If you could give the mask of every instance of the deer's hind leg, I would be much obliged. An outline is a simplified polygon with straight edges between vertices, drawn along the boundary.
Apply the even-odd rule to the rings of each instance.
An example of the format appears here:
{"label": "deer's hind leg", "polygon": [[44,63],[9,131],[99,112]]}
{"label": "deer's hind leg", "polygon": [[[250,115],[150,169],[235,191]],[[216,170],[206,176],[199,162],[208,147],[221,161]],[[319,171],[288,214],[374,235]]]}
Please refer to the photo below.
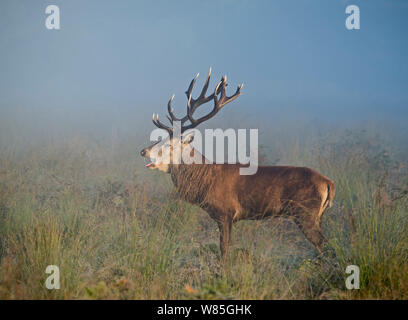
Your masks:
{"label": "deer's hind leg", "polygon": [[223,263],[225,263],[227,254],[231,240],[232,224],[232,218],[228,216],[224,216],[222,220],[218,221],[218,225],[220,234],[220,244],[221,258]]}
{"label": "deer's hind leg", "polygon": [[322,232],[321,228],[321,224],[320,205],[315,206],[307,207],[297,207],[296,212],[294,216],[294,220],[297,225],[303,233],[308,240],[315,246],[319,253],[323,253],[323,247],[327,241]]}
{"label": "deer's hind leg", "polygon": [[298,226],[305,236],[315,247],[318,251],[319,253],[323,253],[323,248],[325,244],[327,241],[322,232],[320,226],[313,224],[308,221],[303,220],[299,221],[300,220],[295,219],[295,221]]}

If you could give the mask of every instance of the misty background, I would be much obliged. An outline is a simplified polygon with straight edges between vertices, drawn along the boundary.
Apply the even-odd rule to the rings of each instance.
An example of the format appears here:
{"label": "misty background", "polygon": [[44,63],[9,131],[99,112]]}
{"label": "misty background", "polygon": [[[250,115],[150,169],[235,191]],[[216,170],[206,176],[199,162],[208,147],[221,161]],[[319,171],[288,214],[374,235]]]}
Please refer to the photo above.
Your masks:
{"label": "misty background", "polygon": [[[209,92],[224,73],[228,76],[229,94],[233,93],[238,84],[244,82],[243,95],[202,127],[260,128],[261,141],[266,134],[271,141],[275,134],[290,135],[302,128],[329,131],[363,127],[405,140],[406,132],[408,89],[408,39],[406,35],[408,23],[408,3],[402,0],[350,1],[251,1],[247,0],[201,1],[117,1],[3,0],[0,4],[0,144],[32,143],[37,140],[80,134],[108,138],[125,136],[135,138],[135,149],[147,143],[152,128],[151,115],[155,111],[165,120],[167,100],[175,93],[174,109],[178,116],[185,115],[186,103],[185,90],[196,73],[200,72],[195,93],[199,92],[210,66],[214,69]],[[359,5],[361,17],[361,29],[350,31],[345,28],[345,7],[351,4]],[[47,5],[59,5],[61,30],[48,30],[45,26]],[[211,104],[202,109],[200,115],[211,109]]]}
{"label": "misty background", "polygon": [[[0,300],[9,299],[297,299],[408,299],[408,114],[407,110],[408,94],[408,0],[116,0],[0,0]],[[242,95],[198,128],[259,129],[259,164],[308,166],[334,181],[336,190],[332,206],[323,217],[322,230],[331,247],[320,255],[288,216],[291,212],[265,221],[243,221],[235,223],[228,262],[220,261],[218,225],[198,206],[183,201],[174,186],[170,175],[147,169],[139,151],[150,144],[149,136],[154,127],[150,117],[156,112],[164,122],[169,98],[175,93],[174,107],[177,117],[186,113],[186,90],[192,78],[199,72],[194,98],[199,93],[210,65],[214,69],[209,93],[224,74],[228,76],[228,95],[234,94],[237,85],[244,83]],[[179,177],[183,189],[194,194],[202,172],[207,185],[215,184],[223,175],[206,176],[207,170],[198,170],[187,183]],[[360,267],[361,275],[360,291],[345,289],[346,269],[350,264]],[[352,4],[360,7],[360,30],[347,31],[345,8]],[[48,275],[44,272],[49,264],[60,268],[61,290],[50,290],[44,285]],[[60,10],[60,30],[48,30],[45,25],[48,5],[57,5]],[[257,188],[257,177],[235,181],[240,188]],[[233,181],[216,199],[234,197]],[[204,191],[194,198],[211,202],[211,194]],[[210,103],[197,112],[199,117],[212,108]],[[308,186],[299,180],[299,189]]]}

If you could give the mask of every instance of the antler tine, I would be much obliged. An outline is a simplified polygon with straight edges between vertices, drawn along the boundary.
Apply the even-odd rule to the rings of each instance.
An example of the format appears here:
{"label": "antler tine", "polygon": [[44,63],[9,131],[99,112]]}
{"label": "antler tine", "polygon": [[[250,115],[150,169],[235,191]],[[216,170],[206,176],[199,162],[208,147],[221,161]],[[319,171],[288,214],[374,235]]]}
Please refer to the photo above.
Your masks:
{"label": "antler tine", "polygon": [[173,123],[173,121],[179,121],[182,119],[178,119],[174,114],[174,110],[171,105],[174,99],[175,96],[174,93],[168,102],[168,106],[167,104],[169,116],[167,116],[167,117],[172,125]]}
{"label": "antler tine", "polygon": [[209,83],[212,71],[212,69],[210,66],[206,81],[203,87],[202,91],[200,95],[201,98],[204,97],[206,93],[209,86]]}
{"label": "antler tine", "polygon": [[[197,79],[199,75],[199,73],[197,73],[197,74],[190,83],[190,84],[186,92],[185,93],[187,96],[188,102],[190,102],[192,98],[192,91],[196,82]],[[189,107],[189,103],[187,106]]]}
{"label": "antler tine", "polygon": [[[220,101],[222,101],[226,99],[226,94],[227,78],[225,74],[221,79],[220,83],[221,85],[221,94]],[[215,95],[216,95],[220,92],[216,92]]]}
{"label": "antler tine", "polygon": [[[222,101],[226,94],[225,91],[225,86],[224,77],[222,77],[221,81],[218,83],[214,91],[214,95],[213,100],[214,98],[214,106],[213,110],[210,114],[216,110],[218,111],[222,106],[222,103],[219,102]],[[220,87],[221,86],[222,86],[221,89],[222,90],[221,94],[221,98],[219,99],[218,100],[218,95]],[[222,92],[224,92],[224,96],[222,93]]]}
{"label": "antler tine", "polygon": [[157,127],[166,130],[171,136],[173,133],[173,128],[169,127],[165,125],[161,122],[160,122],[158,114],[157,114],[155,118],[155,113],[153,113],[152,121]]}
{"label": "antler tine", "polygon": [[225,98],[222,104],[223,105],[224,105],[236,99],[241,94],[241,90],[243,87],[243,83],[237,87],[236,91],[233,95],[229,97],[225,94]]}

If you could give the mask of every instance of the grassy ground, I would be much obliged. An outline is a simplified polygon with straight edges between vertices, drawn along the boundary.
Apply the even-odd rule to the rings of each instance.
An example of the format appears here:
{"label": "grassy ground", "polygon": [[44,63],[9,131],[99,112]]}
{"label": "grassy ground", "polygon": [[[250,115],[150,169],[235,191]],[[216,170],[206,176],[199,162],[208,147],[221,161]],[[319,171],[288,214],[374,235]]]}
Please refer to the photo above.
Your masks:
{"label": "grassy ground", "polygon": [[[243,221],[236,224],[233,231],[233,245],[225,268],[219,264],[218,233],[216,225],[202,210],[177,199],[168,176],[145,169],[134,145],[126,140],[114,144],[98,143],[89,138],[75,137],[54,143],[48,143],[18,151],[12,148],[2,148],[0,155],[0,299],[192,299],[196,298],[279,299],[408,299],[408,232],[407,191],[408,185],[407,160],[397,147],[365,132],[343,132],[337,136],[315,137],[307,141],[276,145],[263,149],[263,162],[311,166],[333,179],[337,189],[334,205],[327,211],[323,220],[323,230],[336,254],[319,257],[290,220]],[[47,290],[44,284],[47,265],[59,265],[61,278],[61,290]],[[345,289],[346,267],[351,264],[360,266],[360,290]]]}

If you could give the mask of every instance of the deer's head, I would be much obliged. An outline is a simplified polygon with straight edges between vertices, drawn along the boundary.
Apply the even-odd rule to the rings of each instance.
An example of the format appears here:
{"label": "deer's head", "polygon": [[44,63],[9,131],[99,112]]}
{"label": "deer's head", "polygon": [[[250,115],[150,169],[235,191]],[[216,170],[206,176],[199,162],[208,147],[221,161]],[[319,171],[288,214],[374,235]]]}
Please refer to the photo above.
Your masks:
{"label": "deer's head", "polygon": [[[169,136],[163,140],[158,141],[149,147],[145,148],[141,151],[141,155],[151,161],[146,165],[146,167],[153,170],[154,169],[168,173],[170,172],[170,165],[181,162],[177,162],[176,157],[182,159],[180,155],[184,152],[193,151],[193,150],[190,144],[194,138],[194,134],[189,134],[185,136],[180,138]],[[176,153],[179,152],[179,155]]]}
{"label": "deer's head", "polygon": [[[153,114],[152,122],[158,127],[167,131],[169,135],[164,140],[155,142],[154,144],[142,150],[141,155],[146,158],[152,160],[145,166],[151,169],[156,169],[168,173],[170,170],[170,165],[176,162],[173,160],[178,156],[175,151],[183,153],[193,148],[189,145],[193,140],[193,134],[186,134],[187,130],[195,128],[201,123],[211,118],[217,114],[219,110],[228,103],[234,100],[240,95],[243,84],[240,85],[232,96],[228,97],[226,94],[227,80],[226,76],[222,77],[212,94],[206,97],[206,93],[208,88],[211,74],[211,68],[210,69],[206,81],[200,94],[196,99],[192,98],[192,93],[194,86],[199,74],[192,80],[186,92],[188,100],[187,105],[187,114],[182,118],[178,118],[174,115],[174,111],[171,105],[174,99],[174,94],[167,104],[168,113],[167,117],[170,122],[171,126],[167,126],[160,121],[158,115]],[[206,115],[198,119],[194,119],[193,116],[198,107],[212,100],[215,102],[212,111]],[[181,135],[174,135],[175,131],[173,126],[177,121],[181,126],[180,131]]]}

